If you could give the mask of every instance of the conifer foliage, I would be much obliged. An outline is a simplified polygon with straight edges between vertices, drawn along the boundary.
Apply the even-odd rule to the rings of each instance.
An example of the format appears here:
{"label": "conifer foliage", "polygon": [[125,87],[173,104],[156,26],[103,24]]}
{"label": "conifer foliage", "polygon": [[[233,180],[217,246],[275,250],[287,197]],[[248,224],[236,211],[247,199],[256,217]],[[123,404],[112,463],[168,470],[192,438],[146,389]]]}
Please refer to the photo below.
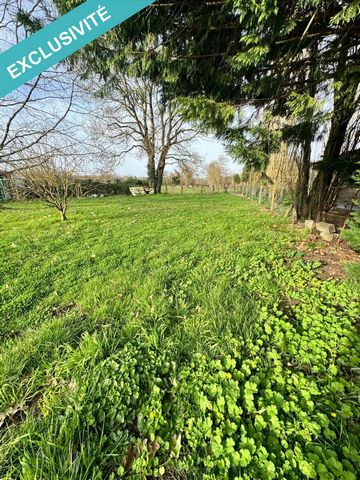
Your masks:
{"label": "conifer foliage", "polygon": [[[89,71],[95,71],[108,78],[129,69],[135,74],[147,75],[160,82],[166,95],[186,97],[189,101],[188,113],[226,139],[246,147],[263,150],[257,155],[268,157],[268,149],[252,135],[253,124],[249,126],[249,117],[259,125],[263,124],[263,112],[268,109],[272,115],[291,120],[292,127],[284,127],[282,133],[285,140],[297,146],[301,152],[298,214],[303,217],[314,216],[329,206],[331,189],[349,180],[354,173],[359,156],[360,125],[358,119],[359,100],[357,93],[359,83],[360,9],[358,0],[303,0],[250,2],[246,0],[193,0],[177,1],[159,0],[117,28],[112,33],[88,46],[80,55]],[[228,115],[230,106],[237,112],[246,106],[255,109],[257,117],[251,115],[246,118]],[[78,4],[78,0],[55,0],[62,13]],[[321,139],[325,144],[323,153],[314,159],[314,141]],[[316,179],[310,186],[310,163],[315,161]],[[239,155],[238,160],[246,165],[249,161],[249,156]]]}

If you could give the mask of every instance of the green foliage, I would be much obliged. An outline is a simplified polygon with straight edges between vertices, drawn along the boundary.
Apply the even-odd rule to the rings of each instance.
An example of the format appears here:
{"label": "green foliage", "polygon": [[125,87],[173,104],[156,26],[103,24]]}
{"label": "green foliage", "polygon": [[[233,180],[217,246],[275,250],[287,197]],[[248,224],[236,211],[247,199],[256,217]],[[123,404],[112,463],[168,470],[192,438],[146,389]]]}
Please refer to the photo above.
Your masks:
{"label": "green foliage", "polygon": [[265,45],[261,46],[262,45],[257,45],[250,48],[245,52],[238,53],[230,62],[238,68],[242,66],[248,67],[251,66],[256,66],[262,59],[265,56],[269,53],[269,46]]}
{"label": "green foliage", "polygon": [[271,115],[264,114],[262,120],[238,129],[234,128],[229,128],[225,135],[227,152],[236,160],[248,169],[252,168],[259,171],[264,172],[268,164],[270,154],[278,150],[281,143],[282,133],[278,128],[274,128],[273,119]]}
{"label": "green foliage", "polygon": [[90,178],[82,181],[82,185],[85,191],[90,193],[89,194],[109,196],[118,195],[130,195],[130,187],[137,186],[146,186],[148,182],[134,177],[135,178],[121,179],[115,179],[115,181],[103,181]]}
{"label": "green foliage", "polygon": [[42,20],[33,16],[24,10],[20,9],[19,9],[16,15],[17,22],[22,25],[27,33],[31,34],[36,32],[41,29],[44,25]]}
{"label": "green foliage", "polygon": [[293,92],[290,96],[287,102],[287,106],[290,110],[293,117],[300,117],[304,121],[312,121],[316,112],[319,111],[320,113],[323,103],[319,101],[307,94],[300,94]]}
{"label": "green foliage", "polygon": [[233,177],[233,182],[236,184],[240,184],[241,182],[241,175],[239,174],[234,174]]}
{"label": "green foliage", "polygon": [[234,196],[181,196],[176,197],[114,198],[80,201],[67,225],[59,225],[36,202],[1,214],[5,227],[0,236],[1,319],[0,382],[0,478],[10,480],[57,479],[61,480],[138,478],[241,479],[284,479],[357,480],[360,470],[358,375],[360,344],[356,323],[360,315],[358,284],[318,278],[319,265],[305,261],[291,243],[303,237],[303,232],[289,228],[286,221],[255,210],[253,204]]}
{"label": "green foliage", "polygon": [[180,110],[183,116],[188,120],[198,123],[207,130],[218,132],[222,132],[233,120],[235,115],[235,108],[225,103],[221,103],[209,98],[203,97],[189,98],[183,97],[178,99],[180,106]]}
{"label": "green foliage", "polygon": [[343,7],[331,20],[331,23],[335,25],[346,23],[348,23],[354,20],[360,13],[360,1],[358,0],[353,0],[348,4],[344,6]]}
{"label": "green foliage", "polygon": [[[343,231],[342,235],[349,243],[355,250],[360,251],[360,202],[356,200],[355,205],[356,210],[352,214],[351,218],[347,224],[347,228]],[[360,169],[353,177],[355,181],[358,186],[360,185]]]}
{"label": "green foliage", "polygon": [[[325,199],[327,189],[337,177],[334,163],[347,148],[356,153],[356,144],[348,140],[358,137],[357,123],[350,128],[349,122],[356,110],[359,75],[357,52],[360,48],[358,32],[360,28],[359,0],[334,1],[330,0],[298,0],[291,2],[272,0],[253,1],[233,0],[208,2],[204,0],[169,3],[165,0],[159,0],[109,34],[87,46],[73,58],[80,61],[82,69],[105,76],[111,86],[111,77],[125,72],[149,77],[162,86],[166,98],[181,98],[189,118],[201,123],[202,127],[228,139],[236,113],[245,107],[255,108],[258,113],[269,109],[274,115],[291,121],[291,127],[284,129],[284,138],[299,147],[305,146],[305,162],[310,158],[309,152],[312,142],[323,138],[330,118],[333,128],[328,136],[324,166],[327,180],[318,196],[320,204]],[[266,163],[267,154],[263,147],[247,140],[241,132],[233,131],[230,151],[239,160],[261,169]],[[63,14],[78,4],[78,0],[55,0]],[[333,99],[319,109],[315,98]],[[348,181],[351,175],[348,169],[342,169],[341,180]],[[249,117],[247,127],[249,131],[254,127]],[[314,202],[314,209],[321,207]]]}

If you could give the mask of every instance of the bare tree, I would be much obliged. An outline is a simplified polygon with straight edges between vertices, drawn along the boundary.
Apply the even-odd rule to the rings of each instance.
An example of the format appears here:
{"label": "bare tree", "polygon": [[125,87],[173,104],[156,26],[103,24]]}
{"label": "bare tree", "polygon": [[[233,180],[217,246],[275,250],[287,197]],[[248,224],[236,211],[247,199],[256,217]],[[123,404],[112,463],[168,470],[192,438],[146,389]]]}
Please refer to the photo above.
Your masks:
{"label": "bare tree", "polygon": [[45,23],[52,20],[56,17],[56,11],[53,2],[48,0],[2,0],[0,7],[0,49],[3,50],[12,46],[18,43],[39,28]]}
{"label": "bare tree", "polygon": [[[60,66],[41,75],[0,100],[0,169],[8,171],[13,171],[25,168],[54,153],[57,148],[58,139],[54,140],[54,133],[58,134],[73,106],[74,100],[75,80],[73,75],[65,72],[64,68]],[[31,33],[56,15],[51,9],[51,2],[44,0],[29,1],[25,0],[5,0],[0,7],[0,52],[7,49],[23,40]],[[63,127],[64,136],[68,134],[68,127]]]}
{"label": "bare tree", "polygon": [[229,180],[229,173],[227,167],[227,159],[221,156],[220,155],[219,159],[208,164],[206,169],[207,177],[208,182],[210,186],[219,188],[221,186],[227,191]]}
{"label": "bare tree", "polygon": [[202,165],[203,159],[198,155],[194,153],[190,162],[186,159],[183,163],[180,158],[178,163],[178,167],[173,174],[179,179],[180,184],[188,187],[193,185],[195,181],[196,177],[199,172],[199,167]]}
{"label": "bare tree", "polygon": [[79,174],[79,162],[72,157],[64,156],[60,158],[49,158],[43,159],[40,165],[29,169],[23,170],[21,174],[24,182],[24,192],[27,197],[39,199],[48,206],[54,208],[60,215],[61,222],[67,220],[67,212],[70,206],[74,204],[78,199],[84,196],[85,192]]}
{"label": "bare tree", "polygon": [[112,155],[119,160],[123,159],[129,152],[135,152],[139,157],[146,156],[148,177],[155,193],[161,193],[161,188],[166,165],[172,164],[180,165],[193,164],[195,160],[194,154],[189,147],[197,133],[182,117],[175,103],[163,101],[160,87],[149,80],[141,78],[133,78],[123,77],[111,86],[111,90],[106,92],[104,114],[105,129],[101,133],[102,139],[112,145]]}
{"label": "bare tree", "polygon": [[[69,78],[69,83],[64,85],[64,74],[54,73],[50,79],[48,73],[46,78],[38,77],[31,85],[27,85],[5,98],[0,100],[0,166],[7,171],[12,171],[22,169],[30,164],[34,164],[42,158],[45,150],[49,155],[58,149],[55,139],[61,131],[60,126],[71,111],[74,97],[74,87],[73,80]],[[66,128],[62,132],[67,135]]]}
{"label": "bare tree", "polygon": [[276,197],[279,192],[289,192],[291,195],[293,204],[289,212],[293,211],[294,215],[294,219],[301,212],[297,212],[296,206],[300,205],[299,196],[301,193],[301,179],[302,157],[296,146],[290,146],[283,141],[278,152],[270,154],[269,159],[269,163],[266,170],[266,178],[271,182],[271,204],[270,208],[272,211],[275,209]]}

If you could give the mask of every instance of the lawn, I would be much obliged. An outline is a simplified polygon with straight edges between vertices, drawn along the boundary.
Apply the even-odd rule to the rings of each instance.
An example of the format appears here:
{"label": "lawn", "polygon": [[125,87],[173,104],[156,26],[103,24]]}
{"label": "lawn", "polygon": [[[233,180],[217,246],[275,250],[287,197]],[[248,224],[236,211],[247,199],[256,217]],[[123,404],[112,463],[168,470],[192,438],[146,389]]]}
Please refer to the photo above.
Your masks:
{"label": "lawn", "polygon": [[7,204],[0,214],[0,478],[10,480],[89,480],[130,478],[199,479],[330,479],[355,480],[360,476],[359,399],[359,284],[354,280],[320,279],[320,262],[307,262],[295,245],[306,237],[305,231],[291,227],[285,219],[270,215],[249,201],[229,194],[94,199],[82,200],[69,211],[69,220],[61,224],[53,211],[35,202]]}

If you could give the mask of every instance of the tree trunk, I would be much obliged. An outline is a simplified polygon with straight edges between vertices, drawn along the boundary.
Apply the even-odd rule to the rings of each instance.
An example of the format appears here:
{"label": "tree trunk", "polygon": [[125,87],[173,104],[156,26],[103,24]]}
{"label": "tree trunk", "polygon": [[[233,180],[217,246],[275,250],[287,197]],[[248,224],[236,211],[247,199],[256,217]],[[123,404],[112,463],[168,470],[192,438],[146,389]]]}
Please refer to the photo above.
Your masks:
{"label": "tree trunk", "polygon": [[251,199],[253,199],[255,195],[255,188],[256,184],[255,183],[255,179],[253,179],[251,185]]}
{"label": "tree trunk", "polygon": [[154,156],[152,152],[151,151],[148,155],[147,170],[148,178],[150,186],[154,189],[154,193],[158,193],[156,192],[157,184],[156,175],[155,160]]}
{"label": "tree trunk", "polygon": [[66,221],[67,220],[66,213],[66,209],[65,211],[61,210],[60,211],[60,218],[62,222]]}
{"label": "tree trunk", "polygon": [[311,153],[311,147],[312,139],[310,138],[304,143],[303,150],[303,154],[302,163],[299,174],[299,179],[297,195],[297,203],[296,207],[297,213],[297,218],[304,220],[309,217],[309,187],[310,175]]}
{"label": "tree trunk", "polygon": [[[333,164],[339,162],[341,151],[346,135],[348,125],[354,112],[353,107],[348,107],[344,104],[340,105],[339,106],[336,101],[334,108],[334,116],[332,121],[328,139],[324,152],[321,168],[317,176],[313,186],[311,198],[311,213],[313,218],[319,217],[320,213],[325,210],[330,187],[337,178],[336,171],[333,167]],[[341,108],[342,110],[338,114],[336,110]]]}
{"label": "tree trunk", "polygon": [[167,145],[162,148],[162,149],[155,173],[155,187],[154,189],[156,194],[160,194],[161,192],[163,180],[164,172],[166,164],[166,159],[169,151],[169,147]]}
{"label": "tree trunk", "polygon": [[270,210],[272,213],[275,209],[276,197],[276,187],[274,183],[272,187],[271,200]]}
{"label": "tree trunk", "polygon": [[[302,162],[299,173],[299,179],[296,197],[297,202],[296,205],[296,217],[303,220],[307,219],[309,215],[309,187],[310,177],[311,155],[311,150],[313,138],[313,127],[314,107],[311,110],[311,120],[307,122],[308,134],[302,145],[303,149]],[[311,48],[311,61],[307,78],[309,84],[308,93],[310,97],[315,98],[317,90],[318,67],[317,62],[318,44],[316,41]]]}
{"label": "tree trunk", "polygon": [[284,216],[284,218],[288,218],[290,216],[294,209],[294,204],[291,204],[286,212]]}
{"label": "tree trunk", "polygon": [[165,164],[164,166],[158,167],[156,174],[156,187],[155,192],[156,194],[160,194],[161,192],[163,179]]}
{"label": "tree trunk", "polygon": [[[337,71],[334,80],[341,86],[341,90],[334,92],[335,96],[333,114],[329,135],[325,148],[323,157],[318,174],[314,182],[311,194],[310,210],[312,218],[317,219],[322,211],[326,210],[328,197],[330,192],[330,187],[335,183],[336,185],[341,177],[337,168],[334,168],[336,163],[339,162],[341,152],[346,136],[347,128],[356,109],[356,99],[358,84],[352,77],[346,74],[347,68],[347,55],[343,53],[343,49],[337,65]],[[349,38],[345,37],[343,43],[343,47],[349,44]]]}

